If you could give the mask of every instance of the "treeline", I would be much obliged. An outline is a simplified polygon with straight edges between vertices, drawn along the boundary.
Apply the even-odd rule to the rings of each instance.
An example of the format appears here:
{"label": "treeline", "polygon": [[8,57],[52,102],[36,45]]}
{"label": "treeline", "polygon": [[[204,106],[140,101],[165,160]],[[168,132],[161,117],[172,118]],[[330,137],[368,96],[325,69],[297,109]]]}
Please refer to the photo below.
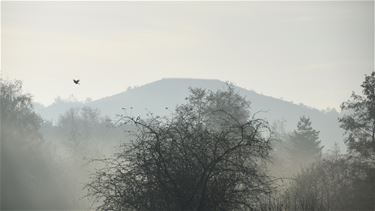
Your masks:
{"label": "treeline", "polygon": [[375,72],[367,76],[362,84],[363,94],[359,95],[354,93],[350,99],[342,104],[342,117],[337,121],[346,132],[343,139],[348,149],[342,153],[339,148],[323,150],[318,132],[308,116],[302,116],[293,131],[284,131],[282,121],[271,125],[251,110],[250,103],[236,92],[230,84],[226,90],[214,91],[192,88],[184,104],[178,105],[170,116],[162,117],[150,114],[145,117],[120,115],[116,123],[90,107],[73,108],[63,114],[55,124],[42,119],[33,111],[31,96],[22,92],[22,83],[18,81],[12,82],[1,80],[1,210],[79,209],[160,211],[263,210],[293,210],[297,211],[318,210],[349,210],[370,211],[375,210]]}
{"label": "treeline", "polygon": [[94,152],[99,153],[104,153],[109,151],[113,151],[112,148],[120,144],[121,142],[126,140],[124,136],[124,128],[119,127],[110,119],[108,117],[102,116],[98,110],[87,107],[78,107],[76,108],[71,108],[59,117],[55,125],[45,120],[41,126],[41,132],[45,140],[54,140],[55,143],[62,144],[72,153],[78,153],[83,156],[84,155],[91,156]]}
{"label": "treeline", "polygon": [[[309,165],[305,165],[293,178],[281,181],[286,184],[268,196],[268,199],[264,201],[262,210],[353,210],[368,211],[375,210],[375,72],[367,76],[362,84],[362,95],[353,93],[350,99],[341,105],[343,116],[338,119],[340,125],[345,131],[344,141],[347,146],[347,153],[340,153],[340,149],[336,148],[317,159]],[[305,142],[303,140],[310,142],[310,147],[313,151],[318,152],[317,142],[315,141],[317,136],[316,132],[310,131],[310,138],[302,138],[295,139],[301,144]],[[306,153],[307,157],[318,153],[311,153],[312,151],[300,149],[300,154]],[[290,172],[292,172],[288,167],[280,163],[277,164],[286,169]],[[298,163],[302,160],[295,156],[296,162]],[[282,140],[286,136],[280,136]],[[300,127],[298,125],[297,134]]]}
{"label": "treeline", "polygon": [[22,92],[22,83],[18,81],[8,81],[0,80],[0,98],[1,170],[1,210],[54,210],[59,209],[66,210],[87,209],[90,205],[88,201],[84,199],[83,184],[87,182],[90,170],[88,163],[90,159],[107,155],[113,152],[113,148],[124,140],[123,129],[118,127],[110,120],[104,117],[96,110],[89,108],[74,108],[63,114],[55,125],[42,119],[33,109],[31,96]]}
{"label": "treeline", "polygon": [[99,201],[97,210],[275,210],[352,210],[371,211],[375,209],[375,71],[362,83],[363,95],[352,94],[352,98],[342,104],[343,116],[338,120],[340,125],[346,132],[344,140],[348,148],[347,153],[342,154],[338,148],[323,153],[319,138],[319,132],[314,129],[309,117],[301,117],[295,130],[289,133],[272,127],[249,110],[250,103],[240,96],[229,86],[227,90],[214,92],[200,89],[192,89],[186,103],[178,106],[172,116],[162,119],[152,116],[146,119],[124,116],[124,124],[131,124],[138,129],[131,144],[124,146],[123,151],[105,163],[105,167],[97,172],[96,177],[86,186],[90,196]]}

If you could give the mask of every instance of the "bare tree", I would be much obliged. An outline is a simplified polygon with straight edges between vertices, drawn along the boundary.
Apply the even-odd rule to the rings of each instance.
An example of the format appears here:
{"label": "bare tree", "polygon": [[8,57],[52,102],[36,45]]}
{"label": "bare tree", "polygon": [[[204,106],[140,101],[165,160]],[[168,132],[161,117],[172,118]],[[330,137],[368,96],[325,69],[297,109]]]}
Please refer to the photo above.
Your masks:
{"label": "bare tree", "polygon": [[218,210],[247,210],[257,208],[260,196],[270,191],[268,181],[261,164],[268,156],[270,148],[268,124],[262,119],[258,119],[250,115],[248,102],[240,96],[229,86],[228,90],[215,92],[198,89],[191,89],[191,94],[187,99],[187,103],[177,107],[171,117],[165,118],[151,115],[146,119],[123,116],[123,124],[131,124],[137,128],[132,144],[126,145],[114,158],[105,160],[105,167],[97,171],[91,181],[87,186],[88,195],[96,199],[99,204],[97,210],[140,210],[149,211]]}

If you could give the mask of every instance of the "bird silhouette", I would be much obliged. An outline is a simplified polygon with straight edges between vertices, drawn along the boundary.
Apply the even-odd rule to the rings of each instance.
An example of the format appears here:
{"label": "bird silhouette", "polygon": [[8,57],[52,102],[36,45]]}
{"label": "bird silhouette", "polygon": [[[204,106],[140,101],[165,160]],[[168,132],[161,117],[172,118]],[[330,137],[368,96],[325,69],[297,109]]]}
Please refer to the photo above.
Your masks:
{"label": "bird silhouette", "polygon": [[76,79],[78,80],[73,79],[73,81],[75,84],[79,84],[80,80]]}

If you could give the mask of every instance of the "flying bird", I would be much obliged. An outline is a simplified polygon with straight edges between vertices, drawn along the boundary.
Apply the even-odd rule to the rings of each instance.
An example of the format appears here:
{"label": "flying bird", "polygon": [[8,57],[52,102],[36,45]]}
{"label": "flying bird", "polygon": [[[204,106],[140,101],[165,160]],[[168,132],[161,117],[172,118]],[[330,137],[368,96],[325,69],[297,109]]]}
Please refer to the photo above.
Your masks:
{"label": "flying bird", "polygon": [[75,84],[79,84],[80,80],[76,79],[78,80],[73,79],[73,81]]}

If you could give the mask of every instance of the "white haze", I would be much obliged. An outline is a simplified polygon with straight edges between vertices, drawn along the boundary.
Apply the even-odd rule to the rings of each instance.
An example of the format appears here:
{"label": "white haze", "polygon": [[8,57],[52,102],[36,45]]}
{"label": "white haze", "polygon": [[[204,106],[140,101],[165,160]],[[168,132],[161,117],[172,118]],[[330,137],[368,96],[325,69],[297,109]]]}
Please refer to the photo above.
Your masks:
{"label": "white haze", "polygon": [[[175,77],[216,79],[233,82],[239,86],[271,96],[278,97],[322,109],[329,107],[336,108],[349,96],[352,90],[357,90],[364,74],[368,74],[374,67],[373,41],[374,35],[373,2],[340,2],[336,1],[318,2],[23,2],[3,1],[1,14],[2,20],[2,73],[4,78],[24,80],[25,90],[34,95],[35,100],[46,105],[52,103],[57,96],[67,97],[72,95],[82,100],[88,97],[95,99],[115,94],[125,90],[128,86],[141,85],[164,78]],[[73,77],[81,79],[81,86],[77,89],[72,82]]]}

